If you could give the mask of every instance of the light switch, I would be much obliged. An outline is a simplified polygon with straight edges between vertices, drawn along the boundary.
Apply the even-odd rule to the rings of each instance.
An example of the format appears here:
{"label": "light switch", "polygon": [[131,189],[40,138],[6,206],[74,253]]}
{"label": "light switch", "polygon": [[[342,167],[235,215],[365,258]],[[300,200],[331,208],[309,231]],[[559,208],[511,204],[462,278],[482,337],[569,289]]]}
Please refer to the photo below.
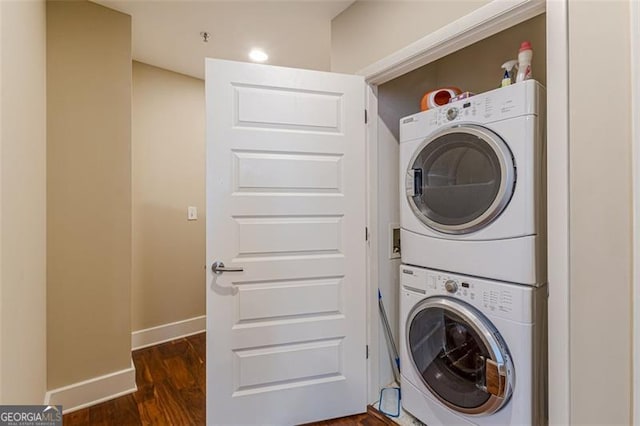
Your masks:
{"label": "light switch", "polygon": [[189,221],[193,220],[197,220],[197,207],[193,206],[189,206],[188,209],[188,219]]}

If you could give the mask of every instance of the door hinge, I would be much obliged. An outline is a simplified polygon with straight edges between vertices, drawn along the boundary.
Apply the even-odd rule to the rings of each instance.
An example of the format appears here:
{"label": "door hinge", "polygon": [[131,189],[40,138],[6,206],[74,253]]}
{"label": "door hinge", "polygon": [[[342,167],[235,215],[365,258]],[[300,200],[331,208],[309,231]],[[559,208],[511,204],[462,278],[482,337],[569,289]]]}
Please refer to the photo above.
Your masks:
{"label": "door hinge", "polygon": [[370,346],[366,345],[366,359],[369,359],[369,347]]}
{"label": "door hinge", "polygon": [[364,111],[364,121],[366,125],[368,122],[368,113],[366,109]]}

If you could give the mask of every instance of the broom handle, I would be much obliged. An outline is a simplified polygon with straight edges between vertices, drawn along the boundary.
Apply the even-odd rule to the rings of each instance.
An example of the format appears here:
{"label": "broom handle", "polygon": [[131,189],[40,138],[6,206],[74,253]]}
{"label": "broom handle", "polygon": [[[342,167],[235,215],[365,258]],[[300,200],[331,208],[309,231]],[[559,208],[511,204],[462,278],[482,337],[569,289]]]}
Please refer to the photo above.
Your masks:
{"label": "broom handle", "polygon": [[400,383],[400,379],[399,375],[400,371],[400,362],[398,353],[388,320],[382,299],[382,296],[380,290],[378,290],[378,301],[381,319],[383,323],[384,328],[386,337],[392,351],[392,354],[394,358],[394,362],[392,363],[392,367],[394,379],[397,383]]}

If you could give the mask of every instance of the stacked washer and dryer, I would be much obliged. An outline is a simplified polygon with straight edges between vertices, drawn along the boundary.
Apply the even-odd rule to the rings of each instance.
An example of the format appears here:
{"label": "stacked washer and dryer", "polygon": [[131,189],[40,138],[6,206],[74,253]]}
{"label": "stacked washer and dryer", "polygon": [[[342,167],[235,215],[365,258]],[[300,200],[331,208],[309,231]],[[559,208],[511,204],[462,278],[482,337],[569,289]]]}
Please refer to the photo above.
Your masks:
{"label": "stacked washer and dryer", "polygon": [[544,88],[537,82],[529,80],[400,119],[401,228],[400,327],[402,379],[402,404],[404,409],[428,425],[540,425],[546,423],[546,268]]}

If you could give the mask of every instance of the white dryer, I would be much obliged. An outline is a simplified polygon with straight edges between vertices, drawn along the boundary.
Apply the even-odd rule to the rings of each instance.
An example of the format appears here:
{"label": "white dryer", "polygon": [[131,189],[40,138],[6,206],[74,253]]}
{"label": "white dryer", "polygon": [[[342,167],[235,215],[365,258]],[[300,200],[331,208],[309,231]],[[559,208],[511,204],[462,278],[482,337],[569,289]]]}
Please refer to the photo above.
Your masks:
{"label": "white dryer", "polygon": [[401,278],[400,301],[400,345],[402,402],[403,408],[429,426],[451,425],[532,425],[539,426],[547,424],[546,401],[546,286],[522,286],[403,265],[400,268]]}
{"label": "white dryer", "polygon": [[543,111],[545,103],[544,88],[537,82],[529,80],[400,119],[401,242],[403,263],[529,285],[539,285],[546,282],[545,212],[546,208],[544,122]]}

